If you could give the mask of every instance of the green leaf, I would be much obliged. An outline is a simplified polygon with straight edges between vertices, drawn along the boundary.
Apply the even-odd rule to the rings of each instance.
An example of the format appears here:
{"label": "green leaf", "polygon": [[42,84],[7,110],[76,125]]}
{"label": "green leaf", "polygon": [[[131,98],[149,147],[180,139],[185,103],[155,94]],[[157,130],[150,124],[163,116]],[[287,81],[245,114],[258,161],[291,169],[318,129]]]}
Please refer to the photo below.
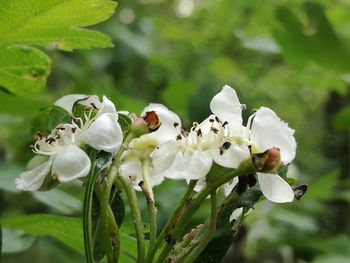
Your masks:
{"label": "green leaf", "polygon": [[107,0],[24,0],[0,0],[0,8],[1,12],[0,23],[0,85],[12,93],[17,94],[23,94],[40,91],[45,85],[47,77],[50,71],[50,59],[43,53],[37,49],[23,46],[49,46],[66,51],[71,51],[74,49],[83,49],[112,47],[113,45],[108,37],[101,33],[80,28],[93,25],[108,19],[113,13],[118,3]]}
{"label": "green leaf", "polygon": [[210,263],[219,262],[225,255],[227,250],[231,244],[237,232],[237,227],[235,224],[234,220],[230,222],[230,217],[233,211],[238,208],[243,207],[246,211],[254,206],[261,196],[261,192],[258,187],[254,187],[249,189],[240,196],[236,196],[235,198],[227,199],[220,207],[218,213],[216,229],[215,233],[213,237],[207,246],[198,257],[195,262],[199,263]]}
{"label": "green leaf", "polygon": [[1,221],[0,222],[0,261],[1,263],[2,248],[3,233]]}
{"label": "green leaf", "polygon": [[349,71],[350,65],[350,53],[336,34],[336,33],[326,16],[323,9],[319,4],[307,2],[304,6],[304,9],[307,16],[307,24],[303,25],[301,21],[286,7],[279,7],[276,11],[277,17],[283,28],[275,32],[275,38],[282,49],[282,53],[288,62],[295,66],[300,68],[304,67],[310,63],[310,61],[315,63],[322,67],[343,73]]}
{"label": "green leaf", "polygon": [[6,240],[6,244],[5,242],[4,245],[2,252],[5,253],[16,253],[27,250],[28,249],[32,246],[35,241],[35,239],[33,236],[26,234],[22,231],[18,230],[4,228],[3,231],[3,239]]}
{"label": "green leaf", "polygon": [[350,106],[348,106],[344,108],[333,117],[332,122],[332,123],[338,130],[345,131],[350,127]]}
{"label": "green leaf", "polygon": [[32,134],[37,133],[35,132],[40,132],[46,135],[50,134],[53,129],[58,125],[64,123],[69,123],[70,121],[70,116],[68,112],[62,108],[57,106],[53,106],[42,109],[39,113],[38,113],[36,117],[33,118],[31,125],[32,126],[31,130]]}
{"label": "green leaf", "polygon": [[120,125],[123,132],[127,131],[132,121],[131,120],[127,115],[123,114],[120,114],[119,112],[118,117],[118,121]]}
{"label": "green leaf", "polygon": [[[99,229],[100,225],[100,204],[98,198],[94,193],[92,201],[92,227],[94,235],[94,249],[93,253],[95,261],[101,260],[104,256],[106,252],[104,248],[102,232]],[[118,227],[120,227],[124,218],[125,212],[124,202],[119,194],[116,190],[116,188],[112,188],[112,192],[115,194],[111,196],[110,205],[117,223]]]}
{"label": "green leaf", "polygon": [[81,223],[81,219],[77,218],[63,216],[42,214],[35,214],[33,215],[28,215],[11,218],[6,218],[2,220],[3,227],[13,229],[22,230],[23,232],[31,234],[37,236],[49,236],[54,238],[60,241],[69,247],[83,254],[83,235]]}
{"label": "green leaf", "polygon": [[33,196],[39,201],[44,204],[52,208],[56,211],[60,213],[67,214],[72,214],[81,212],[82,208],[82,202],[77,198],[71,195],[56,188],[49,191],[41,192],[33,192]]}
{"label": "green leaf", "polygon": [[13,47],[0,47],[0,86],[5,88],[12,93],[21,94],[31,93],[39,91],[45,86],[47,78],[50,72],[51,64],[49,57],[39,50],[31,47],[21,47],[17,46]]}

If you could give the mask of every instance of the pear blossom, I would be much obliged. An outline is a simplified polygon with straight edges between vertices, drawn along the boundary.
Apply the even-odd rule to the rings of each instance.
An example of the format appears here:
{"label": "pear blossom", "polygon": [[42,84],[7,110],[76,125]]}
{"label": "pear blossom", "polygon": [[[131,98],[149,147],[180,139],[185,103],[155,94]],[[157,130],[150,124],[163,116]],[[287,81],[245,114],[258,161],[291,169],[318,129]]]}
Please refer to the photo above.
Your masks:
{"label": "pear blossom", "polygon": [[148,170],[148,178],[150,187],[158,185],[164,180],[164,176],[156,172],[157,168],[149,155],[162,143],[174,139],[181,131],[181,120],[177,115],[162,104],[152,103],[142,111],[141,115],[145,118],[148,113],[155,113],[154,118],[157,118],[157,124],[150,124],[150,127],[155,126],[156,128],[152,131],[137,138],[132,139],[128,146],[128,148],[123,154],[121,158],[121,163],[119,170],[120,174],[131,179],[136,190],[141,190],[139,183],[144,180],[142,172],[142,163],[146,161],[149,165]]}
{"label": "pear blossom", "polygon": [[248,159],[250,154],[247,141],[242,135],[243,132],[241,115],[242,107],[234,90],[228,86],[225,86],[220,93],[214,96],[210,104],[210,108],[214,114],[211,115],[200,124],[194,123],[189,133],[180,133],[175,140],[168,141],[158,146],[156,150],[151,155],[154,161],[158,173],[164,172],[166,177],[174,179],[199,180],[203,186],[204,180],[214,162],[222,166],[229,168],[237,168],[243,160]]}
{"label": "pear blossom", "polygon": [[[252,154],[264,153],[266,151],[273,148],[278,149],[280,156],[280,161],[287,166],[295,157],[296,151],[296,142],[294,136],[294,130],[292,129],[284,122],[270,109],[265,107],[261,107],[248,119],[249,134],[249,138]],[[288,202],[292,202],[294,199],[294,192],[287,182],[276,173],[270,173],[257,172],[257,176],[260,187],[263,194],[266,198],[273,202],[281,203]]]}
{"label": "pear blossom", "polygon": [[[56,105],[65,109],[72,114],[72,110],[75,103],[82,103],[90,109],[89,113],[85,115],[84,119],[72,117],[73,119],[72,124],[59,124],[49,135],[45,137],[40,134],[38,139],[33,146],[33,152],[37,154],[28,164],[28,171],[23,172],[15,181],[16,187],[21,190],[30,191],[34,191],[40,189],[46,178],[50,173],[54,180],[63,183],[87,176],[91,167],[91,163],[89,157],[80,147],[85,144],[89,145],[98,150],[102,150],[108,152],[114,152],[119,149],[123,139],[122,134],[114,104],[105,97],[103,97],[103,102],[99,103],[97,96],[75,95],[69,95],[57,100]],[[92,117],[93,111],[97,111],[96,115]]]}

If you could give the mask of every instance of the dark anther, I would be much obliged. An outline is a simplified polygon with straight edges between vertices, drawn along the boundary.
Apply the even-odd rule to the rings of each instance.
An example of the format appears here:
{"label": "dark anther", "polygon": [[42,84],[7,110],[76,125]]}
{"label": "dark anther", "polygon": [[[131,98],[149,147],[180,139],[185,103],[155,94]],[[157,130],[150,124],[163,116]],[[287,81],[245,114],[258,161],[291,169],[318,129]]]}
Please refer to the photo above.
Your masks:
{"label": "dark anther", "polygon": [[209,122],[214,122],[214,119],[209,119]]}
{"label": "dark anther", "polygon": [[59,126],[55,128],[58,130],[63,130],[67,129],[63,126]]}
{"label": "dark anther", "polygon": [[71,129],[72,133],[75,133],[76,129],[76,127],[72,127]]}
{"label": "dark anther", "polygon": [[51,138],[48,138],[44,141],[47,143],[52,144],[50,143],[55,142],[55,138],[49,137]]}
{"label": "dark anther", "polygon": [[246,104],[241,104],[241,109],[244,110],[248,107],[247,106]]}
{"label": "dark anther", "polygon": [[99,110],[98,109],[94,103],[91,103],[91,105],[95,110]]}
{"label": "dark anther", "polygon": [[222,127],[225,127],[228,123],[226,120],[222,125]]}
{"label": "dark anther", "polygon": [[141,189],[144,183],[144,181],[140,181],[138,185],[139,187],[140,185]]}
{"label": "dark anther", "polygon": [[182,138],[181,134],[180,134],[178,135],[177,135],[176,139],[179,140],[183,139]]}
{"label": "dark anther", "polygon": [[231,145],[231,143],[229,142],[225,142],[222,146],[223,148],[227,150]]}
{"label": "dark anther", "polygon": [[214,127],[211,127],[211,131],[212,131],[216,134],[220,131],[216,128]]}
{"label": "dark anther", "polygon": [[173,124],[175,128],[180,124],[176,122]]}
{"label": "dark anther", "polygon": [[220,149],[220,155],[222,155],[226,149],[227,150],[231,145],[231,143],[230,142],[227,142],[223,143],[224,144],[220,147],[219,151]]}
{"label": "dark anther", "polygon": [[197,131],[197,135],[198,137],[202,137],[202,133],[201,129],[198,129]]}
{"label": "dark anther", "polygon": [[36,132],[36,136],[37,136],[40,141],[43,137],[42,133],[38,132]]}
{"label": "dark anther", "polygon": [[218,122],[220,122],[220,119],[216,116],[215,115],[215,120]]}

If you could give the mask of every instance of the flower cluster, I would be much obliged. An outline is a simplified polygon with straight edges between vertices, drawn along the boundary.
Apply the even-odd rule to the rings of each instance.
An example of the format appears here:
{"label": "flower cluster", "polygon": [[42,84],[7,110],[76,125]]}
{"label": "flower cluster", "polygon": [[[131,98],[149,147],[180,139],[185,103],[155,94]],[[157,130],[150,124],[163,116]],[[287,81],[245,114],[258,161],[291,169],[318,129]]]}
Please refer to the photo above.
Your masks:
{"label": "flower cluster", "polygon": [[[134,137],[128,142],[118,161],[118,174],[131,180],[136,190],[140,190],[140,183],[147,182],[147,187],[151,188],[161,183],[165,178],[191,180],[197,180],[196,190],[200,190],[207,182],[207,177],[214,164],[226,168],[237,169],[244,160],[252,159],[256,169],[256,177],[263,195],[268,199],[274,202],[291,202],[294,198],[294,191],[284,179],[278,175],[277,171],[281,164],[287,165],[295,158],[296,144],[293,134],[295,132],[270,109],[265,107],[258,108],[249,118],[247,124],[243,125],[242,111],[246,106],[240,102],[234,89],[226,85],[221,91],[212,98],[210,105],[212,114],[200,123],[195,122],[188,131],[182,127],[181,120],[176,114],[160,104],[151,104],[144,109],[140,118],[130,114],[130,118],[135,124],[141,120],[147,127],[147,132]],[[105,97],[101,103],[97,96],[75,95],[68,95],[56,101],[55,105],[61,107],[71,114],[71,123],[60,124],[47,136],[40,136],[33,146],[33,150],[37,155],[28,163],[28,171],[23,172],[16,180],[17,189],[32,191],[40,189],[46,179],[62,182],[66,182],[87,176],[91,167],[91,162],[84,150],[85,145],[91,146],[97,150],[114,153],[123,145],[123,133],[118,122],[118,113],[112,102]],[[75,105],[82,105],[86,110],[83,117],[74,116],[72,111]],[[237,183],[237,177],[224,185],[227,195]]]}
{"label": "flower cluster", "polygon": [[[38,139],[33,146],[33,152],[37,154],[28,164],[28,171],[23,172],[15,181],[16,187],[21,190],[30,191],[35,191],[41,188],[45,181],[59,182],[63,183],[87,176],[91,167],[91,162],[88,156],[83,149],[85,145],[89,145],[97,150],[101,150],[112,153],[118,150],[121,145],[123,140],[122,131],[118,121],[118,114],[114,105],[111,101],[104,97],[101,103],[97,96],[75,95],[68,95],[56,101],[55,105],[64,109],[71,115],[71,123],[59,124],[49,135],[45,136],[39,133],[37,135]],[[72,110],[75,105],[81,105],[85,109],[83,117],[77,117],[73,115]]]}

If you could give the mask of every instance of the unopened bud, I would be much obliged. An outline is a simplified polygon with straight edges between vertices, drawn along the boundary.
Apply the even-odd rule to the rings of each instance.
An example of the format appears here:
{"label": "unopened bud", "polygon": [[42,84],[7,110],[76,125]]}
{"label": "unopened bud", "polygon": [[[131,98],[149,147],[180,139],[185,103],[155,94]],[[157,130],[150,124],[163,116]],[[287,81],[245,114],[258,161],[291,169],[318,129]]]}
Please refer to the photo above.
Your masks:
{"label": "unopened bud", "polygon": [[132,123],[130,126],[130,130],[135,134],[135,137],[138,137],[144,134],[148,133],[148,125],[146,121],[142,118],[136,118]]}

